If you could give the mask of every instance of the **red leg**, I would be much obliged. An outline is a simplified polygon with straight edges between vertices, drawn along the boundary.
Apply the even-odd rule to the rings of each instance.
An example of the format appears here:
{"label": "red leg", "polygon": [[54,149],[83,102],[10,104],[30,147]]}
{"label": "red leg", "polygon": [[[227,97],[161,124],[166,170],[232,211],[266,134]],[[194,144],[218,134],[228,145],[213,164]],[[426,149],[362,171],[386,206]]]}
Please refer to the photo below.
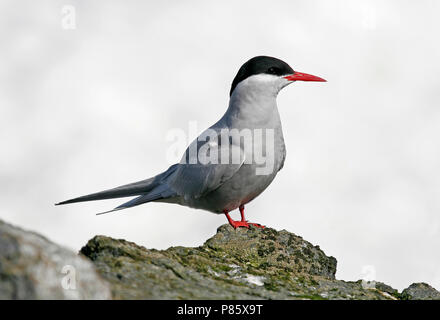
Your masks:
{"label": "red leg", "polygon": [[[244,211],[244,205],[241,205],[239,208],[241,216],[241,221],[245,221],[248,222],[245,220]],[[264,228],[266,227],[257,223],[247,223],[256,227],[263,228]]]}
{"label": "red leg", "polygon": [[229,215],[229,212],[225,210],[224,213],[226,216],[231,226],[235,229],[238,227],[243,227],[250,228],[250,225],[261,228],[263,228],[265,227],[261,225],[256,223],[249,223],[245,220],[244,211],[244,206],[240,206],[239,208],[241,216],[241,221],[237,221],[233,220],[232,219]]}
{"label": "red leg", "polygon": [[224,213],[226,216],[230,225],[235,229],[238,227],[244,227],[249,228],[249,224],[245,221],[236,221],[232,219],[229,215],[229,214],[225,209]]}
{"label": "red leg", "polygon": [[244,211],[244,205],[241,205],[239,208],[239,209],[241,216],[241,221],[247,221],[245,220]]}

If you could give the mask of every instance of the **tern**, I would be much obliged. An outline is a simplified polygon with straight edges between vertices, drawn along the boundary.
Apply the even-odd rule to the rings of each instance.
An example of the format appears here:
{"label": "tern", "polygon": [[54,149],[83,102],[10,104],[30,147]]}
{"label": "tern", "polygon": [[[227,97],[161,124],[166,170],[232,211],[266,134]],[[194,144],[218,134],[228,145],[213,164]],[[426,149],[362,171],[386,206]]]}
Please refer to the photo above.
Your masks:
{"label": "tern", "polygon": [[[151,178],[57,203],[58,205],[97,200],[137,196],[112,210],[100,214],[129,208],[153,201],[178,204],[219,214],[224,214],[232,227],[265,227],[259,224],[247,222],[244,215],[244,206],[261,194],[272,182],[277,174],[283,167],[286,155],[286,149],[276,99],[281,89],[296,81],[311,81],[326,82],[323,78],[295,71],[285,62],[277,58],[266,56],[258,56],[249,60],[241,66],[231,85],[229,105],[224,115],[216,123],[206,130],[189,145],[180,162],[171,166],[165,171]],[[241,220],[233,220],[228,213],[238,208],[241,215]]]}

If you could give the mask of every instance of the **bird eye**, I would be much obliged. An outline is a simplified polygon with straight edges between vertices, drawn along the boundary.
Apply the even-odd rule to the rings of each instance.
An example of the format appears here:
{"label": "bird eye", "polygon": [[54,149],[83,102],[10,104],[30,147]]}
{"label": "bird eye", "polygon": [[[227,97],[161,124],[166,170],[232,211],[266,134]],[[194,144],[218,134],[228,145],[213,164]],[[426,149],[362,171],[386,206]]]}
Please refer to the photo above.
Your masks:
{"label": "bird eye", "polygon": [[270,67],[267,72],[267,73],[272,74],[277,74],[279,70],[278,68],[274,67]]}

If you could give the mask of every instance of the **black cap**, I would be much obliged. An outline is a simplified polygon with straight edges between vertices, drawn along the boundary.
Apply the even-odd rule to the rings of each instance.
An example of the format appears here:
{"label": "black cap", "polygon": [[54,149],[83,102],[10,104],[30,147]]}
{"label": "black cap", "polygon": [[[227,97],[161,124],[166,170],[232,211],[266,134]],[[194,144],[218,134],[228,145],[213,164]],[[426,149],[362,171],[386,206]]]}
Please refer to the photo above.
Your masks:
{"label": "black cap", "polygon": [[273,57],[265,56],[258,56],[249,60],[242,65],[233,81],[231,86],[230,95],[232,95],[232,93],[235,88],[240,82],[253,75],[262,74],[270,74],[278,76],[288,75],[294,73],[294,71],[288,64],[281,60]]}

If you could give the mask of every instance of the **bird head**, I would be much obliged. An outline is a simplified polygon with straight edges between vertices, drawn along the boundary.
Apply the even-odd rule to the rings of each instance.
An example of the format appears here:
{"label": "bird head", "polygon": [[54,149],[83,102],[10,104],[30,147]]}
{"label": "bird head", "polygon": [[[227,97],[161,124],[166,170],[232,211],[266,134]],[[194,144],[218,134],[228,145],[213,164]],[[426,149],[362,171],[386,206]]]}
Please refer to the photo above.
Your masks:
{"label": "bird head", "polygon": [[230,93],[231,97],[235,89],[242,90],[261,91],[271,95],[277,95],[280,90],[289,84],[298,81],[316,81],[323,82],[327,81],[319,77],[308,74],[295,71],[285,62],[277,58],[266,56],[258,56],[249,60],[242,65],[232,83]]}

